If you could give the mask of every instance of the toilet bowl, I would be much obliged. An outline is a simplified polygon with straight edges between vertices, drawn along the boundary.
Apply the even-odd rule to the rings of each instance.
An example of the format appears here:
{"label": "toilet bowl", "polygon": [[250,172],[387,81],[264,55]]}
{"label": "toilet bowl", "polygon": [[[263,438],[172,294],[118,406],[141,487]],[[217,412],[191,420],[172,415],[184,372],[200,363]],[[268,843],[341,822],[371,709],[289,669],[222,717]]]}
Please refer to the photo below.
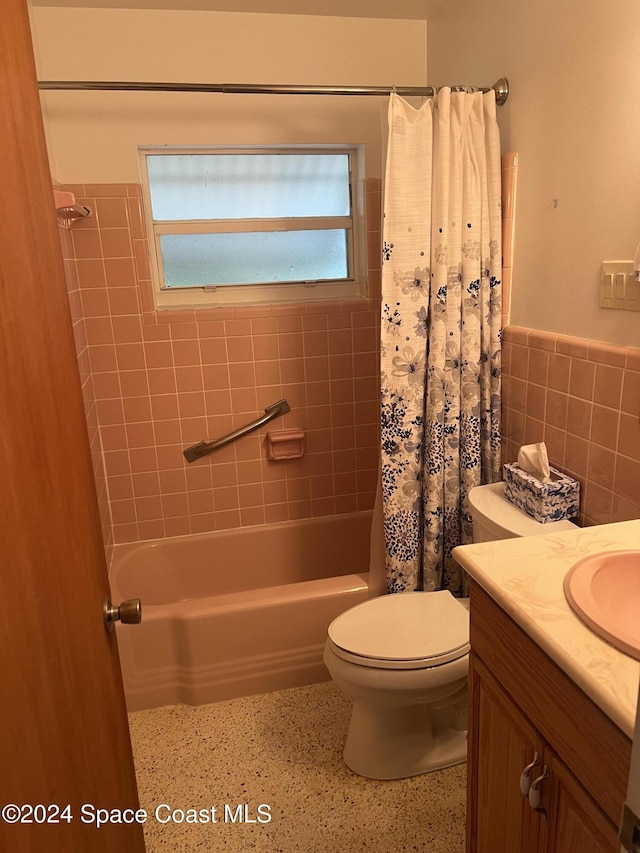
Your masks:
{"label": "toilet bowl", "polygon": [[[467,683],[469,640],[469,620],[467,602],[455,598],[447,590],[434,592],[407,592],[373,598],[344,612],[330,624],[324,654],[324,662],[332,678],[353,701],[353,709],[343,755],[346,765],[357,774],[374,779],[387,780],[408,777],[454,765],[466,760]],[[532,519],[504,498],[504,482],[473,488],[469,493],[474,541],[487,541],[576,529],[569,520],[543,524]]]}
{"label": "toilet bowl", "polygon": [[459,763],[466,758],[466,686],[468,667],[468,611],[447,591],[433,592],[408,592],[371,599],[346,611],[331,623],[323,660],[333,679],[354,702],[351,720],[343,754],[346,765],[360,775],[375,779],[394,779],[415,775]]}

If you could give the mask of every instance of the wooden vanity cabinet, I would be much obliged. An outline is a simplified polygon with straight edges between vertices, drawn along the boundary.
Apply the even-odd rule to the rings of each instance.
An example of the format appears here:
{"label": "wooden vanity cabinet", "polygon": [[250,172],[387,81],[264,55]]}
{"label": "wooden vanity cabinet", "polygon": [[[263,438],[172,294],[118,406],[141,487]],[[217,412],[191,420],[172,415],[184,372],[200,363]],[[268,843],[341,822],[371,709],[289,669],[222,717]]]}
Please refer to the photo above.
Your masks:
{"label": "wooden vanity cabinet", "polygon": [[[533,811],[520,789],[520,777],[524,768],[538,757],[539,763],[531,771],[534,776],[540,771],[544,744],[536,731],[491,677],[477,657],[473,653],[470,674],[470,744],[467,816],[469,841],[468,850],[478,853],[534,853],[538,850],[539,815]],[[475,734],[471,738],[471,725]]]}
{"label": "wooden vanity cabinet", "polygon": [[620,849],[617,826],[610,822],[595,802],[550,748],[546,748],[544,755],[544,763],[549,769],[549,792],[544,807],[545,811],[541,815],[541,841],[539,849],[545,853],[617,853]]}
{"label": "wooden vanity cabinet", "polygon": [[[468,786],[467,807],[467,853],[620,853],[617,829],[625,796],[632,743],[571,680],[474,581],[471,586],[471,631]],[[538,790],[539,801],[522,794],[522,773],[531,764],[527,784]]]}

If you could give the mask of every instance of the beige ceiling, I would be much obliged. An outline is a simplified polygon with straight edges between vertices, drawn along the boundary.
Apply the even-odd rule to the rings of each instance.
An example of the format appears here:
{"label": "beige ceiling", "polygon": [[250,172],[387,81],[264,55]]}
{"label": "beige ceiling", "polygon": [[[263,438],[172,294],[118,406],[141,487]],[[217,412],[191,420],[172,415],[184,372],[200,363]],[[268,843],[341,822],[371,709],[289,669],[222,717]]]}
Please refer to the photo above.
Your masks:
{"label": "beige ceiling", "polygon": [[204,10],[231,12],[243,12],[377,18],[427,20],[444,0],[31,0],[34,6],[54,6],[108,8]]}

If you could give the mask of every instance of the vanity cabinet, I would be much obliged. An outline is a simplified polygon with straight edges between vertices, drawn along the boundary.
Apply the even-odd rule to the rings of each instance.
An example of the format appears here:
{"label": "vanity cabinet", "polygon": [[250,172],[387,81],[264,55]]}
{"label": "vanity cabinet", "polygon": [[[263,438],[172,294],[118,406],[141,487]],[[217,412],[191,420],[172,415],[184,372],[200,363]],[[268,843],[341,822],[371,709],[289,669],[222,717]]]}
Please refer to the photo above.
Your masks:
{"label": "vanity cabinet", "polygon": [[618,853],[620,846],[617,834],[629,769],[631,742],[571,680],[475,582],[471,586],[471,632],[467,838],[467,853]]}
{"label": "vanity cabinet", "polygon": [[548,798],[544,804],[545,811],[541,812],[541,842],[539,849],[545,853],[617,853],[620,849],[617,826],[608,820],[595,801],[591,798],[573,775],[550,749],[546,749],[543,757],[544,765],[549,768],[548,789]]}

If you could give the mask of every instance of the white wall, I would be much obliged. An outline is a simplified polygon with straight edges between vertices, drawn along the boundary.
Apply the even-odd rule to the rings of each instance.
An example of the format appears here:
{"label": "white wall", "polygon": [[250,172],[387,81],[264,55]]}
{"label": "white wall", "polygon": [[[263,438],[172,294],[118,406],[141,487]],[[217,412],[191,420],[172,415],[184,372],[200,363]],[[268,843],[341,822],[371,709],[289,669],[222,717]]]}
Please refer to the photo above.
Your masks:
{"label": "white wall", "polygon": [[[304,85],[426,85],[426,25],[425,21],[189,11],[35,7],[30,11],[39,79],[117,80]],[[50,160],[55,178],[61,182],[138,182],[137,145],[335,143],[366,144],[367,176],[381,175],[381,133],[386,114],[386,97],[354,97],[150,93],[42,92],[42,98]]]}
{"label": "white wall", "polygon": [[512,324],[634,346],[640,346],[640,314],[599,308],[597,302],[600,265],[604,259],[631,259],[640,238],[640,2],[632,0],[603,3],[592,0],[447,0],[429,21],[429,84],[461,83],[490,85],[500,76],[508,76],[512,91],[507,105],[498,110],[504,150],[520,153],[517,199]]}

